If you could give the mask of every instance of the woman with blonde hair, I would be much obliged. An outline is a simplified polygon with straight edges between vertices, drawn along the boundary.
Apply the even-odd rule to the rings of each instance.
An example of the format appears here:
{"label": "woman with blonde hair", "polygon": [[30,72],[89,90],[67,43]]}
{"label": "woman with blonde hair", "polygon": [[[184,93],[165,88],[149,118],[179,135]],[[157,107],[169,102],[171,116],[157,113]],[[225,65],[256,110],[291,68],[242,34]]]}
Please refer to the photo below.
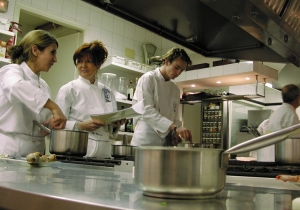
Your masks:
{"label": "woman with blonde hair", "polygon": [[66,122],[66,118],[57,104],[50,99],[50,89],[44,80],[40,78],[40,72],[48,72],[51,67],[57,60],[56,55],[58,46],[58,42],[49,32],[41,30],[33,30],[26,34],[19,44],[9,48],[8,51],[12,64],[6,65],[0,69],[0,154],[3,154],[15,157],[21,157],[33,152],[39,152],[44,155],[45,149],[45,133],[41,131],[38,127],[33,124],[33,119],[54,129],[64,129]]}

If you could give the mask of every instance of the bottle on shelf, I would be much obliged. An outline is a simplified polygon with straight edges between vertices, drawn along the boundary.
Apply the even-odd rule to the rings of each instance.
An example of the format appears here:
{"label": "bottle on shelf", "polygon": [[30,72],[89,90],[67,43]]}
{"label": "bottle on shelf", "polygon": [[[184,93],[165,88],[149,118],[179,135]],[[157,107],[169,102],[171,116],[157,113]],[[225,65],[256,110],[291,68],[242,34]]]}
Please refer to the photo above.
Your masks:
{"label": "bottle on shelf", "polygon": [[130,82],[127,88],[127,100],[130,100],[131,101],[133,97],[133,82],[131,79]]}
{"label": "bottle on shelf", "polygon": [[138,81],[139,77],[138,79],[137,77],[133,88],[133,96],[134,94],[135,93]]}
{"label": "bottle on shelf", "polygon": [[133,128],[132,119],[131,117],[130,119],[128,119],[125,125],[125,132],[133,132]]}
{"label": "bottle on shelf", "polygon": [[[125,132],[125,123],[122,125],[121,125],[119,130],[123,132]],[[124,108],[124,106],[121,106],[121,110],[125,109]]]}

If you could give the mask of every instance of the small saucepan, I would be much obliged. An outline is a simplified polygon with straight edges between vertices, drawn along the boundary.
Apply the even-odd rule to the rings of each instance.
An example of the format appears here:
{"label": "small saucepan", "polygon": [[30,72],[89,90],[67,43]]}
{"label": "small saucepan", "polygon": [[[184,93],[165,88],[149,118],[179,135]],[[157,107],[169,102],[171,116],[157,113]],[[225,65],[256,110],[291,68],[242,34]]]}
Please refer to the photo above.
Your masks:
{"label": "small saucepan", "polygon": [[111,155],[114,157],[121,157],[134,156],[135,153],[135,149],[134,151],[135,146],[130,146],[128,143],[128,137],[125,133],[125,135],[123,135],[123,140],[121,145],[116,145],[116,144],[111,146]]}
{"label": "small saucepan", "polygon": [[81,131],[63,130],[52,130],[48,128],[40,123],[34,120],[33,123],[38,126],[42,129],[50,134],[50,139],[49,152],[53,154],[61,155],[76,156],[85,156],[87,152],[88,138],[88,132]]}

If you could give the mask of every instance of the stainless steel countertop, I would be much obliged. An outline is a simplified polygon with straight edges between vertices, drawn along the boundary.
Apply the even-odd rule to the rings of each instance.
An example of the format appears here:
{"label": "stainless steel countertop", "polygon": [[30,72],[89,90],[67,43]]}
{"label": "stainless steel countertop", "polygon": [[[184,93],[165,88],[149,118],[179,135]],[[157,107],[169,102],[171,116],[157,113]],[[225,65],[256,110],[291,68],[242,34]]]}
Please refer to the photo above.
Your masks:
{"label": "stainless steel countertop", "polygon": [[300,188],[295,184],[268,178],[244,177],[227,176],[227,183],[226,187],[215,199],[201,200],[182,200],[154,198],[145,196],[135,187],[131,172],[114,172],[111,168],[99,167],[83,168],[78,165],[58,162],[48,166],[40,167],[32,166],[24,162],[11,160],[2,158],[0,161],[0,207],[10,209],[34,210],[49,209],[70,209],[74,210],[91,209],[148,209],[163,210],[170,209],[174,210],[179,209],[183,209],[187,207],[191,210],[196,209],[215,209],[219,210],[228,209],[232,210],[239,209],[292,209],[292,199],[300,196]]}

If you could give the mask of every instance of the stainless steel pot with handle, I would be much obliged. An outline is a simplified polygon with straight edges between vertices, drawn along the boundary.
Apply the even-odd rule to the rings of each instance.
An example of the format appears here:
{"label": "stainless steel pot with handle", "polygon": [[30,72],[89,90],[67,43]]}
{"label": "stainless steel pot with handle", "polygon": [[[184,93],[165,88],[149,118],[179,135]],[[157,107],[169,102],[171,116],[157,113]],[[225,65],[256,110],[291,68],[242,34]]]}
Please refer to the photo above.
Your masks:
{"label": "stainless steel pot with handle", "polygon": [[296,165],[300,164],[300,138],[288,138],[286,140],[275,144],[275,163]]}
{"label": "stainless steel pot with handle", "polygon": [[128,137],[125,133],[123,136],[122,145],[112,145],[111,148],[111,155],[114,157],[118,157],[133,156],[135,155],[135,151],[134,150],[135,146],[130,146],[128,143]]}
{"label": "stainless steel pot with handle", "polygon": [[228,165],[229,154],[236,154],[251,151],[277,143],[284,140],[300,131],[300,123],[293,126],[268,134],[247,141],[237,145],[225,151],[218,149],[198,148],[164,147],[144,146],[135,148],[135,169],[134,171],[135,183],[140,190],[146,195],[155,197],[189,199],[197,199],[212,198],[224,189],[226,182],[226,172]]}
{"label": "stainless steel pot with handle", "polygon": [[88,138],[88,132],[81,131],[65,130],[52,130],[48,128],[40,123],[34,120],[33,123],[38,126],[45,131],[49,133],[50,133],[50,139],[49,152],[53,154],[61,155],[76,156],[85,156],[87,152]]}

